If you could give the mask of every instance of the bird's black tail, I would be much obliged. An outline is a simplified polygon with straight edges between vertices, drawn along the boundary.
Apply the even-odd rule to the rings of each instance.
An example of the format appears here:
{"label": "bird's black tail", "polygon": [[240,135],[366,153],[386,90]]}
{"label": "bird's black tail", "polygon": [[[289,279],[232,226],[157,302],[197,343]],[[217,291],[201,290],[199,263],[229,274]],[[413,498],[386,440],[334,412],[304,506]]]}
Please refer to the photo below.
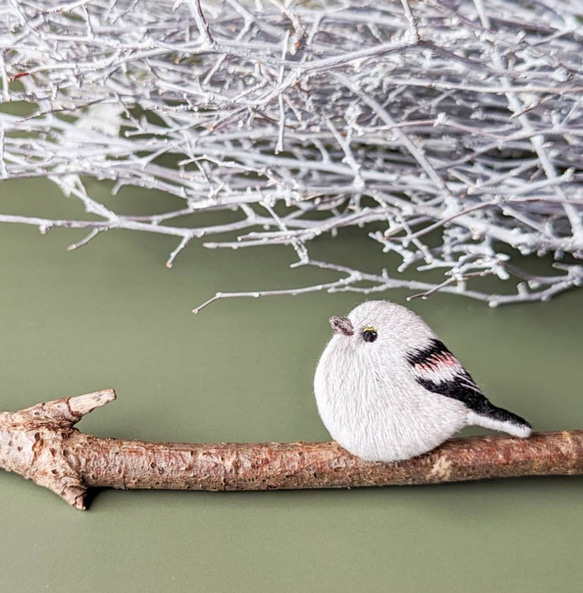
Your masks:
{"label": "bird's black tail", "polygon": [[526,438],[530,436],[532,432],[532,427],[525,419],[513,413],[501,408],[494,406],[486,400],[487,405],[482,405],[477,409],[470,410],[468,414],[468,420],[469,424],[476,425],[495,430],[499,430],[520,438]]}

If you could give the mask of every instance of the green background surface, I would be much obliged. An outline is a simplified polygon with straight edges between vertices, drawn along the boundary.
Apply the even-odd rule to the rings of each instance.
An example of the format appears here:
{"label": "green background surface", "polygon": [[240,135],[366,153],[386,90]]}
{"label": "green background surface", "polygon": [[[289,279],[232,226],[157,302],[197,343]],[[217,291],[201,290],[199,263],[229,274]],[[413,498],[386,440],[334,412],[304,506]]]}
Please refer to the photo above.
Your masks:
{"label": "green background surface", "polygon": [[[3,591],[24,593],[41,591],[294,592],[394,591],[399,592],[581,591],[582,574],[582,478],[539,478],[449,485],[358,490],[245,493],[141,492],[99,491],[86,512],[75,511],[50,492],[9,473],[0,472],[0,585]],[[330,334],[327,317],[347,312],[363,298],[349,293],[221,301],[194,317],[189,311],[218,291],[296,286],[332,278],[313,270],[287,270],[294,254],[283,248],[208,251],[195,243],[179,257],[172,271],[162,265],[176,243],[172,238],[112,230],[77,252],[67,253],[66,246],[84,235],[80,231],[54,230],[44,237],[33,227],[0,225],[0,343],[2,390],[0,409],[14,410],[48,399],[114,386],[119,400],[83,419],[80,429],[102,436],[177,441],[255,441],[324,440],[328,436],[318,417],[312,393],[312,377],[317,360]],[[452,295],[412,303],[464,363],[494,402],[527,417],[538,431],[583,427],[583,404],[580,393],[583,291],[572,291],[548,303],[493,309]],[[60,197],[57,188],[46,183],[22,181],[0,184],[0,213],[81,214],[76,202]],[[343,258],[377,271],[382,257],[364,239],[346,232],[343,244],[323,239],[315,247],[320,257]],[[118,197],[120,206],[151,212],[161,206],[161,197],[138,190]],[[396,291],[382,295],[404,304],[406,292]],[[92,184],[90,191],[105,193],[108,188]]]}

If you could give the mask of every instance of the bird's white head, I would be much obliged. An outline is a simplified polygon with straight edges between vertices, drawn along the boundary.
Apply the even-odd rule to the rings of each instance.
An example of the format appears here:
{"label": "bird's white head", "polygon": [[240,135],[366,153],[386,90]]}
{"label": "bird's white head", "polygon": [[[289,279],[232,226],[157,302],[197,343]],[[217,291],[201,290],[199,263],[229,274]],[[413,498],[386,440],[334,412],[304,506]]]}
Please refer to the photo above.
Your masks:
{"label": "bird's white head", "polygon": [[414,351],[425,346],[435,335],[429,326],[417,315],[403,306],[387,301],[366,301],[355,308],[345,317],[331,317],[330,322],[335,334],[333,339],[341,349],[349,349],[361,356],[367,356],[367,352],[372,356],[376,357],[381,350],[386,353],[392,352],[401,354]]}

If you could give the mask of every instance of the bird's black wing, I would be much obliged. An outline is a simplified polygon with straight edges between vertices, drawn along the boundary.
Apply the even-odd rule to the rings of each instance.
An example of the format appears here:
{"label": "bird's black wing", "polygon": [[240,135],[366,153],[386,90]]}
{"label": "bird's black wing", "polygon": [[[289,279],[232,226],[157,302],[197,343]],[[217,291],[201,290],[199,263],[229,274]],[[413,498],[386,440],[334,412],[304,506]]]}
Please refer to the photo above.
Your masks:
{"label": "bird's black wing", "polygon": [[480,416],[484,416],[498,421],[530,426],[525,420],[514,414],[491,404],[462,365],[441,341],[434,338],[427,347],[410,353],[407,358],[412,367],[417,382],[426,389],[434,393],[461,401],[471,410]]}

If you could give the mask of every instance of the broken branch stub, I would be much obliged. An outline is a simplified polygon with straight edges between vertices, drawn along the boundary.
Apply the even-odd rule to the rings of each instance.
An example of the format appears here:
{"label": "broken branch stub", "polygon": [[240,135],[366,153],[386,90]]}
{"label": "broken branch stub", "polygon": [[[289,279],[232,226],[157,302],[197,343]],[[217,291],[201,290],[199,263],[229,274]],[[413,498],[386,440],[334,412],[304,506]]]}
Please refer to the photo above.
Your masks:
{"label": "broken branch stub", "polygon": [[424,484],[506,477],[583,474],[583,430],[538,433],[527,439],[497,436],[483,436],[453,439],[427,454],[410,460],[393,463],[365,462],[347,452],[334,442],[312,443],[216,443],[206,444],[162,443],[101,438],[81,433],[74,425],[87,413],[114,400],[114,390],[108,389],[98,392],[46,402],[21,411],[0,413],[0,466],[50,489],[78,509],[85,509],[84,498],[89,488],[203,490],[218,491],[333,488]]}
{"label": "broken branch stub", "polygon": [[67,397],[33,406],[15,413],[5,412],[0,413],[0,466],[9,471],[13,471],[34,482],[52,490],[76,508],[84,509],[84,499],[87,488],[81,475],[71,467],[67,459],[68,443],[74,436],[82,434],[73,427],[83,416],[115,399],[115,393],[111,388],[75,397]]}

